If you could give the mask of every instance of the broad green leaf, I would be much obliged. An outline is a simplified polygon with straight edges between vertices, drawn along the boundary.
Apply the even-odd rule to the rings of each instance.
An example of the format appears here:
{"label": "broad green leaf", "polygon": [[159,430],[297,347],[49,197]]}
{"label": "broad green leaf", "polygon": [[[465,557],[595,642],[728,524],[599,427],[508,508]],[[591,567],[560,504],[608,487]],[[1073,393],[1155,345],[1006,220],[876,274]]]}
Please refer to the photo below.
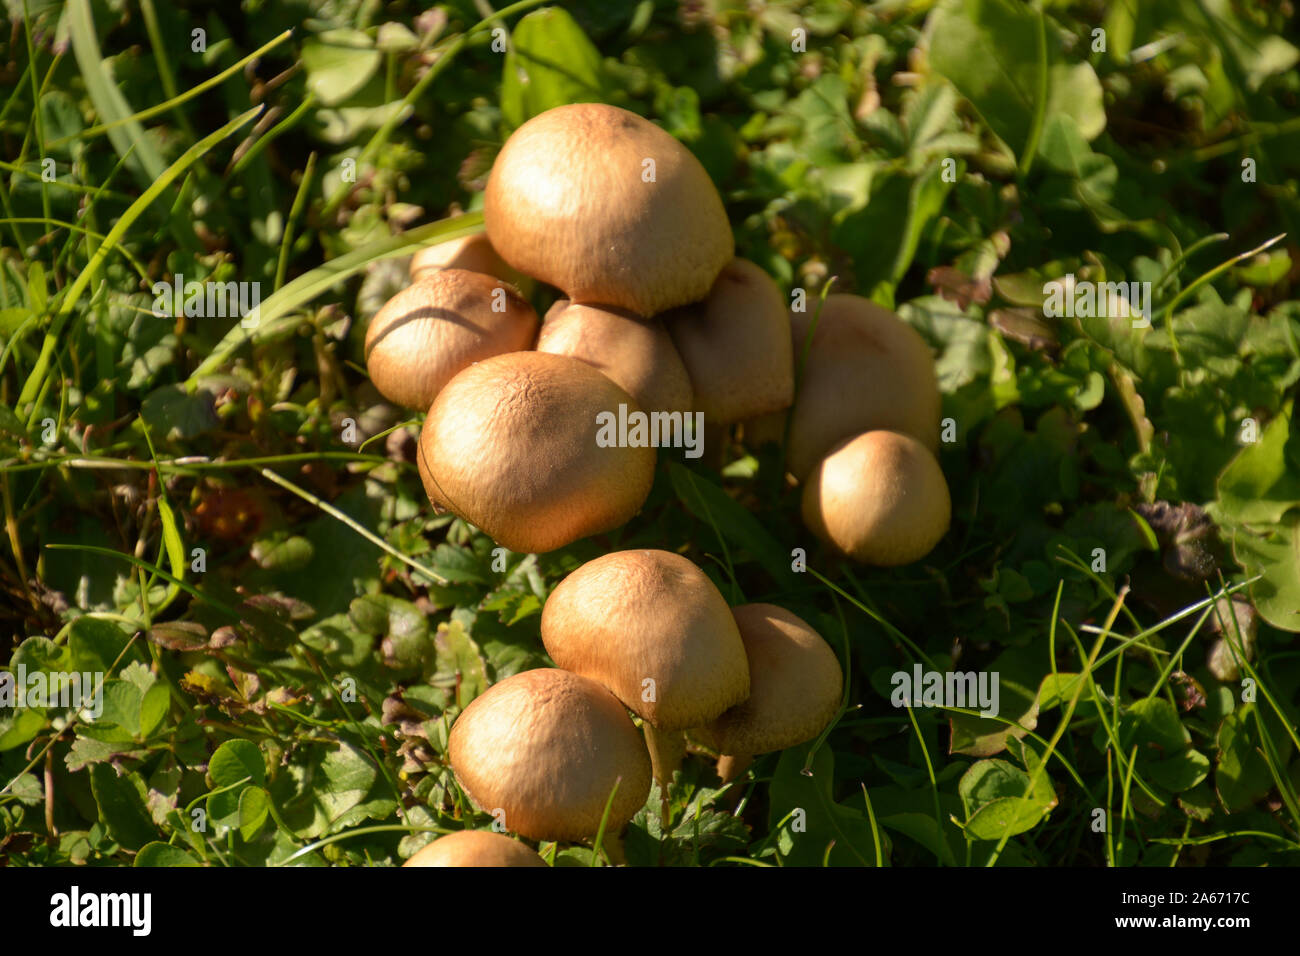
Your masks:
{"label": "broad green leaf", "polygon": [[600,54],[568,12],[557,6],[531,12],[521,19],[512,31],[504,62],[500,99],[502,116],[509,127],[516,128],[532,117],[554,107],[581,102],[601,102],[604,98]]}
{"label": "broad green leaf", "polygon": [[157,838],[158,831],[148,810],[144,785],[138,774],[126,772],[121,777],[111,764],[97,763],[90,767],[91,790],[99,810],[99,818],[116,841],[128,849],[138,849]]}
{"label": "broad green leaf", "polygon": [[382,56],[366,33],[351,29],[335,29],[304,40],[301,53],[307,88],[324,106],[331,107],[340,104],[362,88],[380,66]]}
{"label": "broad green leaf", "polygon": [[1218,500],[1210,511],[1219,523],[1275,525],[1287,511],[1300,505],[1300,472],[1287,456],[1292,408],[1290,403],[1264,427],[1257,441],[1246,445],[1218,477]]}
{"label": "broad green leaf", "polygon": [[998,840],[1008,833],[1012,836],[1028,831],[1038,824],[1058,802],[1049,777],[1040,773],[1034,792],[1030,794],[1030,776],[1024,771],[1002,759],[979,760],[969,768],[959,782],[958,791],[967,809],[966,832],[977,840]]}
{"label": "broad green leaf", "polygon": [[156,841],[147,844],[141,848],[133,863],[133,867],[196,867],[202,864],[188,852],[179,847]]}
{"label": "broad green leaf", "polygon": [[[782,853],[788,866],[822,866],[827,859],[831,866],[875,866],[877,852],[870,822],[866,814],[865,803],[860,795],[853,800],[854,806],[846,806],[835,802],[832,795],[834,758],[829,747],[820,747],[814,757],[811,776],[802,773],[809,746],[805,744],[785,750],[781,755],[772,780],[769,797],[769,827],[775,829],[778,823],[794,812],[801,826],[795,829],[789,821],[781,829],[785,843]],[[891,853],[887,838],[882,832],[881,860],[888,866]]]}
{"label": "broad green leaf", "polygon": [[1255,534],[1240,528],[1233,535],[1233,556],[1252,577],[1263,574],[1262,578],[1249,585],[1252,602],[1260,614],[1269,624],[1286,631],[1300,631],[1300,519],[1293,515],[1266,534]]}

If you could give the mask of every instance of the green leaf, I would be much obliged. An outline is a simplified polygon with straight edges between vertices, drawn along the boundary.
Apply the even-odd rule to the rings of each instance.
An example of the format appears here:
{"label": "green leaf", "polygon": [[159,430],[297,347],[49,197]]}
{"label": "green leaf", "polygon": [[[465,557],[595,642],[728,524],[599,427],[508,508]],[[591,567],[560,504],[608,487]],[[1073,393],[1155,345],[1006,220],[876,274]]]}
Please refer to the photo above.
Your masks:
{"label": "green leaf", "polygon": [[455,688],[457,705],[464,708],[487,688],[488,684],[485,665],[478,646],[466,633],[460,621],[439,624],[434,642],[437,672],[431,682]]}
{"label": "green leaf", "polygon": [[140,415],[152,431],[165,435],[168,440],[175,441],[193,438],[212,430],[219,424],[212,394],[201,389],[191,395],[182,384],[164,386],[153,391],[141,402]]}
{"label": "green leaf", "polygon": [[[1101,84],[1089,63],[1063,63],[1054,25],[1046,22],[1045,15],[1013,0],[946,0],[931,14],[929,62],[932,69],[945,77],[973,104],[990,128],[1019,156],[1023,157],[1039,109],[1045,117],[1063,115],[1072,118],[1085,139],[1092,140],[1102,133],[1106,121]],[[1046,101],[1040,104],[1040,71],[1046,70]],[[1046,63],[1040,49],[1040,29],[1045,35]]]}
{"label": "green leaf", "polygon": [[1300,505],[1300,469],[1287,457],[1292,406],[1289,402],[1276,417],[1265,426],[1257,441],[1246,445],[1221,474],[1217,482],[1218,499],[1209,511],[1218,523],[1275,525],[1288,510]]}
{"label": "green leaf", "polygon": [[231,739],[222,744],[213,755],[208,765],[208,774],[212,780],[214,789],[231,785],[248,776],[253,784],[262,785],[266,782],[264,757],[256,745],[244,739]]}
{"label": "green leaf", "polygon": [[580,102],[601,102],[604,98],[600,54],[570,14],[558,6],[529,13],[514,27],[504,62],[500,99],[502,116],[509,127],[516,128],[532,117],[554,107]]}
{"label": "green leaf", "polygon": [[1256,609],[1269,624],[1282,630],[1300,632],[1300,517],[1293,516],[1266,534],[1254,534],[1241,528],[1232,535],[1233,556],[1252,577],[1259,575],[1264,576],[1250,585],[1251,600]]}
{"label": "green leaf", "polygon": [[275,571],[296,571],[308,566],[314,555],[314,550],[310,541],[302,536],[277,533],[254,542],[250,549],[250,556],[263,568]]}
{"label": "green leaf", "polygon": [[128,772],[119,777],[113,766],[106,763],[96,763],[90,767],[91,790],[99,810],[99,818],[116,841],[128,849],[138,849],[157,838],[158,833],[147,807],[147,798],[143,782],[137,774]]}
{"label": "green leaf", "polygon": [[[794,828],[791,820],[780,829],[785,845],[783,852],[787,866],[822,866],[825,860],[832,866],[876,866],[877,849],[870,822],[865,813],[865,803],[860,796],[853,801],[862,805],[862,810],[836,803],[832,796],[834,757],[829,747],[818,748],[809,776],[802,771],[810,744],[784,750],[776,767],[769,793],[769,827],[775,831],[779,822],[797,810],[801,828]],[[880,848],[881,859],[887,865],[891,855],[886,835],[880,834],[883,844]]]}
{"label": "green leaf", "polygon": [[958,791],[967,810],[966,832],[976,840],[999,840],[1005,835],[1013,836],[1028,831],[1038,824],[1058,802],[1047,774],[1040,774],[1034,792],[1030,794],[1030,775],[1005,760],[988,759],[978,761],[969,768],[959,782]]}
{"label": "green leaf", "polygon": [[133,867],[196,867],[202,864],[190,854],[181,848],[164,843],[155,841],[147,844],[141,848],[133,863]]}
{"label": "green leaf", "polygon": [[306,76],[306,87],[325,107],[335,106],[343,102],[364,87],[379,67],[382,56],[366,33],[351,29],[334,29],[304,40],[301,54]]}
{"label": "green leaf", "polygon": [[261,787],[251,786],[244,789],[239,796],[238,809],[240,835],[246,841],[253,839],[269,817],[271,800],[269,793]]}

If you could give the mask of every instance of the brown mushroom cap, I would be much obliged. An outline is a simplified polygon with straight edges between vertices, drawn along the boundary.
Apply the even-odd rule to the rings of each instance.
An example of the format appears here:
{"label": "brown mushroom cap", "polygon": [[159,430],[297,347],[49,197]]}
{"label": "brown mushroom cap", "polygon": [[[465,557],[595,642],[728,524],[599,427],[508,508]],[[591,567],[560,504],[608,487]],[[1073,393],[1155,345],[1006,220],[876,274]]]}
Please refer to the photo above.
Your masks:
{"label": "brown mushroom cap", "polygon": [[560,106],[530,119],[511,135],[495,161],[484,196],[485,225],[490,240],[505,261],[522,272],[560,288],[573,301],[617,306],[646,317],[705,297],[722,267],[733,257],[734,241],[723,204],[705,169],[684,145],[646,119],[616,107],[591,103]]}
{"label": "brown mushroom cap", "polygon": [[473,363],[495,355],[531,348],[540,324],[536,313],[513,287],[494,277],[459,269],[430,272],[394,296],[373,316],[366,335],[365,350],[368,372],[377,389],[390,401],[424,412],[444,386],[456,374]]}
{"label": "brown mushroom cap", "polygon": [[701,732],[700,736],[723,754],[758,754],[784,749],[817,737],[835,716],[841,701],[843,674],[835,654],[819,634],[797,615],[772,604],[746,604],[732,609],[745,646],[752,688],[747,700],[729,709]]}
{"label": "brown mushroom cap", "polygon": [[[787,459],[791,471],[801,482],[836,443],[872,429],[886,429],[913,435],[933,453],[938,449],[941,404],[931,351],[920,335],[892,312],[856,295],[829,295],[822,309],[793,408]],[[798,363],[815,310],[791,314],[794,361]]]}
{"label": "brown mushroom cap", "polygon": [[599,370],[631,395],[643,411],[691,411],[692,393],[690,379],[668,333],[658,320],[641,318],[626,310],[569,303],[562,299],[547,314],[537,341],[537,351],[572,356]]}
{"label": "brown mushroom cap", "polygon": [[502,834],[479,830],[464,830],[435,839],[402,864],[407,867],[547,867],[545,861],[529,847]]}
{"label": "brown mushroom cap", "polygon": [[522,290],[528,278],[508,266],[492,246],[485,233],[477,233],[472,235],[421,248],[412,257],[409,268],[410,277],[417,281],[422,275],[446,269],[460,269],[493,276]]}
{"label": "brown mushroom cap", "polygon": [[794,386],[789,311],[780,289],[767,273],[749,260],[734,259],[722,270],[704,302],[682,308],[663,317],[689,374],[697,407],[709,422],[724,424],[790,407]]}
{"label": "brown mushroom cap", "polygon": [[675,731],[702,725],[749,695],[749,680],[744,645],[725,599],[701,569],[683,556],[660,550],[630,550],[607,554],[578,567],[555,588],[543,608],[541,631],[546,649],[558,666],[602,682],[628,707],[658,730]]}
{"label": "brown mushroom cap", "polygon": [[452,726],[448,746],[451,764],[459,783],[478,807],[489,812],[503,810],[506,829],[534,839],[576,841],[595,836],[616,781],[618,786],[607,825],[608,832],[617,833],[644,804],[650,789],[650,759],[641,736],[618,700],[596,681],[559,669],[546,668],[518,673],[494,685],[468,705]]}
{"label": "brown mushroom cap", "polygon": [[951,516],[950,496],[942,470],[931,452],[912,436],[878,429],[840,443],[811,473],[802,494],[802,513],[805,526],[821,539],[860,562],[888,567],[910,563],[927,555],[947,531]]}
{"label": "brown mushroom cap", "polygon": [[516,352],[489,358],[464,370],[443,388],[427,413],[419,442],[429,499],[472,523],[511,551],[544,552],[621,525],[635,514],[650,492],[657,455],[653,447],[599,447],[597,416],[604,412],[616,414],[620,404],[637,409],[631,397],[602,374],[578,359],[538,352]]}

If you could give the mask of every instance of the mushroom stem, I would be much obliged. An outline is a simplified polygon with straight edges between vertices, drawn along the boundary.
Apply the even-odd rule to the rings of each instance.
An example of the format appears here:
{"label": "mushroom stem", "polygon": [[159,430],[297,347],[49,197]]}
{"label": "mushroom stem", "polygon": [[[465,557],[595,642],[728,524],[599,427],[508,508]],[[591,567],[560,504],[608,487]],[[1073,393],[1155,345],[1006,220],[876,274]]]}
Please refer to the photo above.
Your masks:
{"label": "mushroom stem", "polygon": [[719,756],[716,768],[718,774],[724,784],[729,783],[741,775],[750,765],[753,761],[753,755],[747,754],[724,754]]}
{"label": "mushroom stem", "polygon": [[685,754],[685,737],[680,731],[660,731],[647,721],[643,724],[647,746],[651,759],[653,776],[660,786],[665,795],[671,783],[674,773],[679,769]]}

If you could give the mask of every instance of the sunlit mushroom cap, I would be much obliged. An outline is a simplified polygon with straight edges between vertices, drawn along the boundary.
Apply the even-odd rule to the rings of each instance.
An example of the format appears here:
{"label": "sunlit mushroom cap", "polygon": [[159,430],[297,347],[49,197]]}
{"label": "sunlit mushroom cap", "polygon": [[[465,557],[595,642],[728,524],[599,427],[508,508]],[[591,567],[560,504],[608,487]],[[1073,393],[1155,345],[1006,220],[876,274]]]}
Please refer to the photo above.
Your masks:
{"label": "sunlit mushroom cap", "polygon": [[726,711],[701,732],[700,737],[724,754],[758,754],[784,749],[817,737],[833,719],[841,702],[843,675],[838,660],[823,638],[800,617],[778,606],[759,603],[732,608],[747,654],[751,686],[749,698]]}
{"label": "sunlit mushroom cap", "polygon": [[453,725],[447,746],[457,781],[479,808],[490,813],[502,812],[506,829],[533,839],[576,841],[596,836],[610,795],[618,784],[607,824],[608,832],[617,833],[643,805],[650,791],[650,759],[641,735],[618,700],[597,682],[554,667],[519,673],[494,685],[468,705]]}
{"label": "sunlit mushroom cap", "polygon": [[444,386],[456,374],[473,363],[499,354],[531,348],[539,327],[538,315],[513,286],[493,276],[457,269],[429,272],[393,297],[373,316],[367,331],[365,347],[367,369],[376,387],[390,401],[424,412]]}
{"label": "sunlit mushroom cap", "polygon": [[602,374],[578,359],[538,352],[518,352],[487,359],[462,371],[442,390],[426,415],[420,438],[421,472],[430,500],[472,523],[503,546],[516,552],[545,552],[623,524],[638,511],[651,489],[657,453],[653,447],[603,447],[597,443],[597,415],[617,412],[620,403],[636,410],[634,399]]}
{"label": "sunlit mushroom cap", "polygon": [[534,851],[523,843],[501,834],[478,830],[464,830],[435,839],[402,864],[407,867],[547,867],[545,861]]}
{"label": "sunlit mushroom cap", "polygon": [[594,678],[610,689],[627,707],[660,730],[671,731],[700,726],[749,695],[749,678],[743,643],[726,601],[702,570],[683,556],[660,550],[632,550],[610,553],[580,566],[556,587],[543,608],[541,631],[546,649],[558,666]]}
{"label": "sunlit mushroom cap", "polygon": [[635,113],[608,105],[587,103],[556,107],[531,118],[510,136],[494,163],[484,197],[485,224],[490,241],[507,263],[524,273],[560,288],[572,301],[621,307],[646,317],[705,297],[722,267],[733,257],[734,242],[726,213],[714,183],[695,156],[671,135]]}
{"label": "sunlit mushroom cap", "polygon": [[[822,308],[792,412],[788,451],[789,469],[801,482],[837,443],[869,430],[884,429],[910,434],[932,452],[938,449],[941,403],[931,350],[919,334],[892,312],[856,295],[830,295]],[[805,337],[817,309],[810,302],[807,311],[792,313],[792,341],[796,364],[803,351]]]}

